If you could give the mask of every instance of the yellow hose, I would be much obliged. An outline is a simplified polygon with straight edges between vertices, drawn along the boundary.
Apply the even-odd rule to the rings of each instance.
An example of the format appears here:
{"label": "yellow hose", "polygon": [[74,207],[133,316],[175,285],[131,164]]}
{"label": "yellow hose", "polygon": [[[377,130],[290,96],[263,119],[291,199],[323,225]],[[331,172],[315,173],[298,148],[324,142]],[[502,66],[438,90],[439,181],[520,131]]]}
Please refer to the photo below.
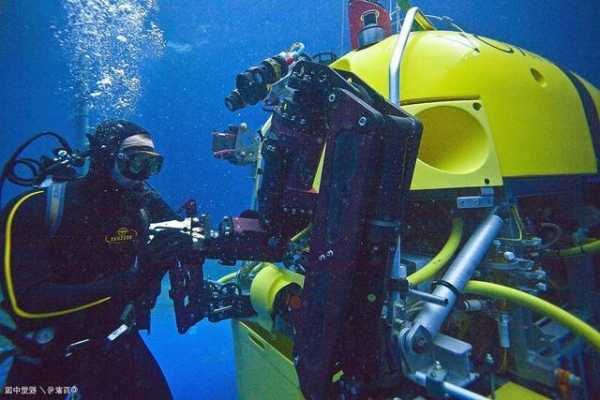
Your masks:
{"label": "yellow hose", "polygon": [[218,283],[223,284],[224,284],[228,283],[233,280],[236,279],[237,272],[233,272],[223,276],[217,280]]}
{"label": "yellow hose", "polygon": [[584,254],[591,254],[595,253],[600,252],[600,240],[596,239],[588,243],[573,247],[559,250],[558,255],[561,257],[566,257],[579,255]]}
{"label": "yellow hose", "polygon": [[290,240],[292,242],[294,242],[300,239],[309,232],[312,228],[312,224],[307,225],[304,229],[293,236]]}
{"label": "yellow hose", "polygon": [[554,320],[583,338],[598,351],[600,351],[600,332],[582,320],[558,307],[542,299],[527,293],[508,287],[493,283],[473,280],[468,282],[465,288],[465,293],[481,295],[504,300],[517,304]]}
{"label": "yellow hose", "polygon": [[448,262],[454,255],[462,239],[464,225],[464,221],[460,218],[452,218],[452,229],[447,241],[438,254],[428,263],[420,269],[407,277],[410,284],[417,285],[434,277]]}

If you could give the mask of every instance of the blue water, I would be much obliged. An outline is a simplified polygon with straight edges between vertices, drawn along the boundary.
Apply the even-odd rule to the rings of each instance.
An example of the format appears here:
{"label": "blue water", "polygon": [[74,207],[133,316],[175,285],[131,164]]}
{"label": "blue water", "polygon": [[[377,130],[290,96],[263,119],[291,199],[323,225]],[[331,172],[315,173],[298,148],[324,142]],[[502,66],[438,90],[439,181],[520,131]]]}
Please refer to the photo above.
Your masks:
{"label": "blue water", "polygon": [[[153,133],[158,147],[166,159],[163,172],[151,181],[174,207],[191,197],[196,198],[202,211],[211,214],[213,222],[225,215],[238,214],[249,205],[252,184],[248,170],[213,160],[210,151],[210,130],[245,121],[255,130],[266,117],[259,107],[232,114],[223,107],[223,98],[232,87],[236,74],[251,65],[286,48],[294,41],[303,41],[310,52],[348,50],[348,33],[344,44],[339,43],[343,0],[304,0],[272,1],[231,0],[209,1],[187,0],[157,0],[160,7],[152,17],[162,31],[167,45],[161,57],[150,58],[141,63],[139,74],[141,89],[136,107],[126,116]],[[72,75],[68,67],[71,57],[54,35],[68,24],[63,1],[0,1],[0,160],[5,161],[16,146],[35,132],[50,130],[64,134],[70,140],[76,142]],[[596,1],[578,2],[530,0],[518,1],[425,0],[412,2],[431,14],[452,16],[465,30],[508,42],[537,53],[583,76],[596,85],[600,85],[600,7]],[[154,314],[153,333],[145,338],[164,370],[176,398],[236,399],[234,360],[228,322],[212,325],[204,321],[186,336],[177,335],[169,302],[164,290]],[[18,193],[18,188],[9,185],[4,191],[3,202]],[[227,272],[221,267],[211,267],[213,277]],[[124,1],[106,0],[110,4]]]}

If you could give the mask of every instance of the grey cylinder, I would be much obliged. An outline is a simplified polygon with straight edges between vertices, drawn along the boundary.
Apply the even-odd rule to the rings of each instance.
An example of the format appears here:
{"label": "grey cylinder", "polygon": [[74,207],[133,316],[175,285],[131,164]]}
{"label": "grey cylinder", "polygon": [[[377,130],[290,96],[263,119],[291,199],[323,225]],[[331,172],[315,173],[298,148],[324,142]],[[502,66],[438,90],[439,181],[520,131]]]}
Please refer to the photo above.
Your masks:
{"label": "grey cylinder", "polygon": [[[462,291],[476,269],[484,258],[503,225],[503,221],[493,210],[471,236],[445,274],[442,279],[457,290]],[[408,332],[404,342],[409,351],[420,352],[425,351],[426,347],[437,334],[456,303],[457,297],[455,291],[448,287],[438,284],[433,292],[434,295],[447,299],[448,303],[444,306],[427,302],[423,309],[416,317],[411,328]]]}

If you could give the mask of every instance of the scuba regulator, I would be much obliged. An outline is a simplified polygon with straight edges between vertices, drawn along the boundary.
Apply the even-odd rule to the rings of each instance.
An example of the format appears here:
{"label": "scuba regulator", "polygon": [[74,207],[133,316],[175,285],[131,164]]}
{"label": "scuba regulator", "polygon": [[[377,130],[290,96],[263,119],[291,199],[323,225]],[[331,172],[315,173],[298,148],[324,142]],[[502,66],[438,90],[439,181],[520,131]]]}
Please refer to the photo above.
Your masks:
{"label": "scuba regulator", "polygon": [[[88,154],[88,151],[82,151],[74,150],[63,136],[53,132],[43,132],[35,135],[18,147],[9,160],[4,165],[0,179],[0,205],[1,203],[1,195],[3,186],[6,179],[15,184],[21,186],[42,187],[47,186],[50,180],[55,180],[62,181],[71,180],[77,177],[76,167],[82,167]],[[52,137],[58,141],[59,146],[52,151],[53,155],[49,157],[45,155],[41,156],[38,160],[26,157],[20,158],[21,153],[36,140],[47,136]],[[24,168],[30,172],[30,176],[21,176],[17,171],[18,166]]]}

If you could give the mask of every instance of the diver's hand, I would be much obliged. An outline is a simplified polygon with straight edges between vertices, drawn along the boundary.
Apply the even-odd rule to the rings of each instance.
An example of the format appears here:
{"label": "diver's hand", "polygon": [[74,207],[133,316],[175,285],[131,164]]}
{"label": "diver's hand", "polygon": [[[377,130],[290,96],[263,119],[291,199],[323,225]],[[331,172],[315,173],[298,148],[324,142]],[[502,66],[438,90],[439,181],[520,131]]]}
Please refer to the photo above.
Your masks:
{"label": "diver's hand", "polygon": [[163,273],[179,259],[185,258],[187,253],[192,252],[193,242],[190,235],[176,230],[165,230],[156,233],[151,241],[146,246],[142,252],[140,259],[143,269],[160,269],[165,268]]}

